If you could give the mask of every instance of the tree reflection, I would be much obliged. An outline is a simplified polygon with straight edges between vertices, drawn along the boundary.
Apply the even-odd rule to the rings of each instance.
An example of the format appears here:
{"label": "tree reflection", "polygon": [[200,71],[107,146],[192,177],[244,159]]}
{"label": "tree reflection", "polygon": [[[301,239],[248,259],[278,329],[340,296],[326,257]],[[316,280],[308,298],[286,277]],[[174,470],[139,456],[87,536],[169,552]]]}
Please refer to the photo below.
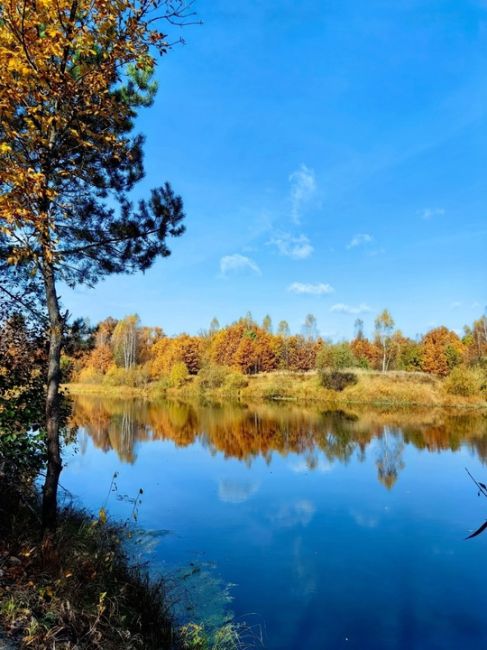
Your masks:
{"label": "tree reflection", "polygon": [[274,453],[280,455],[297,454],[302,456],[308,470],[313,472],[320,464],[320,455],[329,463],[347,463],[353,457],[363,462],[373,440],[379,481],[389,489],[393,487],[404,465],[402,455],[405,445],[428,450],[459,449],[461,445],[468,445],[483,461],[487,460],[487,446],[484,436],[487,431],[487,416],[444,411],[399,411],[357,410],[353,412],[335,411],[324,411],[315,406],[305,408],[293,405],[260,404],[252,407],[239,405],[211,406],[190,403],[121,401],[79,396],[74,401],[73,424],[85,430],[97,447],[106,451],[113,448],[124,462],[134,463],[136,444],[153,440],[172,441],[176,446],[184,447],[199,442],[212,454],[222,453],[226,458],[234,458],[249,464],[260,457],[270,464]]}
{"label": "tree reflection", "polygon": [[404,444],[400,431],[391,429],[385,426],[383,432],[379,437],[379,454],[376,462],[378,470],[378,479],[387,489],[391,489],[397,480],[399,472],[404,466],[402,455]]}

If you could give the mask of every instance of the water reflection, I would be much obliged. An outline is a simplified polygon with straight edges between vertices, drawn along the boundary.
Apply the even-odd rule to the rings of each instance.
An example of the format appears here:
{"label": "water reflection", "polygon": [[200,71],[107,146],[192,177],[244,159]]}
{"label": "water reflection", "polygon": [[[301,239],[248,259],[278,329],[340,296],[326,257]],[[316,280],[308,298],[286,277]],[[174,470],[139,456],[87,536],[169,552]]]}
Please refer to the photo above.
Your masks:
{"label": "water reflection", "polygon": [[[145,490],[138,524],[158,540],[149,559],[151,570],[178,575],[189,596],[181,600],[184,612],[191,601],[190,620],[225,621],[230,609],[238,620],[252,620],[262,627],[267,647],[276,650],[339,648],[367,650],[420,650],[431,648],[487,647],[484,564],[487,532],[465,542],[486,518],[485,499],[463,469],[467,466],[478,483],[486,481],[487,413],[440,410],[382,411],[355,408],[339,412],[291,404],[227,405],[219,407],[198,404],[121,401],[80,397],[75,402],[73,421],[79,427],[78,454],[68,455],[62,484],[95,513],[104,502],[115,470],[120,494],[135,497],[141,487]],[[131,515],[132,503],[111,498],[107,507],[111,515],[123,519]]]}
{"label": "water reflection", "polygon": [[[483,412],[466,413],[445,410],[385,411],[359,409],[352,411],[328,411],[313,407],[306,408],[290,405],[262,404],[250,407],[235,405],[219,407],[177,402],[149,402],[76,397],[72,424],[83,429],[100,450],[114,449],[124,463],[136,462],[138,444],[155,440],[170,440],[180,448],[199,442],[212,454],[221,453],[227,458],[236,458],[250,466],[255,459],[261,457],[270,465],[274,453],[283,456],[293,453],[300,456],[290,467],[296,473],[329,471],[335,462],[346,463],[353,457],[362,463],[368,454],[374,454],[378,480],[388,489],[392,489],[405,465],[404,456],[405,446],[412,445],[417,449],[430,451],[457,450],[463,445],[469,447],[484,463],[487,459],[487,417]],[[240,503],[250,498],[259,488],[258,482],[239,483],[230,477],[220,480],[219,496],[222,501]],[[307,518],[311,508],[296,504],[301,513],[289,511],[286,516]]]}

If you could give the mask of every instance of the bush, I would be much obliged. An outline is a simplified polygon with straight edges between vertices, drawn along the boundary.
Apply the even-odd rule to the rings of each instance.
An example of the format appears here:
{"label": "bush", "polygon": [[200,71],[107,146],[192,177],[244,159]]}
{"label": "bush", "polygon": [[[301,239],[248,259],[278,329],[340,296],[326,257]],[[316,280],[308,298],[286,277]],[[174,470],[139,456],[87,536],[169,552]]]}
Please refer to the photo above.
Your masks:
{"label": "bush", "polygon": [[445,388],[447,393],[464,397],[472,397],[480,394],[485,384],[485,378],[481,370],[475,369],[470,369],[463,366],[458,366],[453,369],[445,381]]}
{"label": "bush", "polygon": [[76,378],[78,382],[85,384],[99,384],[103,382],[104,378],[102,374],[96,369],[90,366],[81,369]]}
{"label": "bush", "polygon": [[142,387],[148,383],[149,379],[149,373],[146,366],[136,366],[126,369],[111,365],[103,379],[103,383],[112,386],[119,386]]}
{"label": "bush", "polygon": [[358,381],[357,377],[354,373],[334,371],[325,371],[320,373],[320,377],[321,385],[325,388],[340,392],[344,390],[348,386],[355,385]]}
{"label": "bush", "polygon": [[178,388],[185,384],[189,377],[189,372],[187,367],[184,362],[176,362],[171,369],[169,376],[169,381],[171,386]]}
{"label": "bush", "polygon": [[213,364],[208,364],[201,369],[198,374],[200,386],[203,390],[221,388],[229,376],[234,373],[226,367]]}
{"label": "bush", "polygon": [[239,390],[248,386],[248,379],[244,375],[239,372],[230,372],[226,377],[224,381],[224,388],[231,391],[234,390]]}
{"label": "bush", "polygon": [[262,397],[267,400],[279,400],[289,398],[289,392],[286,386],[281,384],[272,384],[263,390]]}

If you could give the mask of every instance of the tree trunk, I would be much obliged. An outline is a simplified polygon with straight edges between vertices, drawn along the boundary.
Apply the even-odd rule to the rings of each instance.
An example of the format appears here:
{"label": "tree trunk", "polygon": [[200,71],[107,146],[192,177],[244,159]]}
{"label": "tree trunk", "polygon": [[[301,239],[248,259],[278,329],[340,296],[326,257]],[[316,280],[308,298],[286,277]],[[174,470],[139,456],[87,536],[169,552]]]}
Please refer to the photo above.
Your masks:
{"label": "tree trunk", "polygon": [[44,531],[52,531],[56,528],[57,514],[57,502],[58,482],[62,467],[59,436],[60,414],[59,388],[60,384],[60,362],[63,328],[63,322],[60,312],[59,303],[56,291],[54,271],[50,263],[45,260],[44,273],[44,280],[50,329],[46,408],[47,450],[47,471],[43,491],[42,523]]}

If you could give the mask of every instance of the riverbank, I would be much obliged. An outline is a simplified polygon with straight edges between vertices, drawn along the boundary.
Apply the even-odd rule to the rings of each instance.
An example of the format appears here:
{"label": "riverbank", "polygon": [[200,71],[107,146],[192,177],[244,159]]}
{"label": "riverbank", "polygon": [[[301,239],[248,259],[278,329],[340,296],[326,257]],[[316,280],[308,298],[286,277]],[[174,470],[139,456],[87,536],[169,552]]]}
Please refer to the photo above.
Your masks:
{"label": "riverbank", "polygon": [[358,405],[404,407],[424,406],[429,407],[451,407],[481,409],[487,408],[487,396],[484,389],[472,394],[459,394],[452,391],[451,382],[423,373],[394,372],[382,373],[371,371],[355,370],[356,383],[352,383],[340,391],[324,388],[317,373],[276,372],[247,376],[230,373],[221,380],[204,381],[198,376],[190,377],[178,386],[164,386],[159,382],[149,383],[142,386],[117,386],[102,384],[89,384],[73,383],[66,386],[73,395],[92,395],[153,400],[163,397],[177,399],[203,399],[216,402],[231,401],[251,402],[264,401],[316,402],[332,407],[340,407]]}
{"label": "riverbank", "polygon": [[146,567],[133,564],[125,550],[125,542],[130,532],[129,526],[108,520],[103,509],[96,518],[85,511],[69,507],[60,510],[56,533],[44,538],[40,531],[41,510],[38,495],[28,486],[11,485],[5,474],[0,476],[0,648],[49,650],[53,647],[65,650],[204,650],[213,650],[223,646],[217,644],[223,640],[229,649],[238,648],[238,627],[230,623],[219,630],[210,639],[201,623],[179,627],[174,620],[164,580],[150,578]]}
{"label": "riverbank", "polygon": [[57,531],[49,540],[43,539],[39,532],[38,507],[31,501],[21,500],[14,512],[2,512],[10,521],[9,530],[2,526],[3,532],[0,544],[0,625],[16,648],[102,648],[106,650],[125,648],[172,648],[177,637],[177,633],[165,602],[163,581],[151,582],[141,568],[131,565],[123,549],[123,528],[70,508],[60,512]]}

